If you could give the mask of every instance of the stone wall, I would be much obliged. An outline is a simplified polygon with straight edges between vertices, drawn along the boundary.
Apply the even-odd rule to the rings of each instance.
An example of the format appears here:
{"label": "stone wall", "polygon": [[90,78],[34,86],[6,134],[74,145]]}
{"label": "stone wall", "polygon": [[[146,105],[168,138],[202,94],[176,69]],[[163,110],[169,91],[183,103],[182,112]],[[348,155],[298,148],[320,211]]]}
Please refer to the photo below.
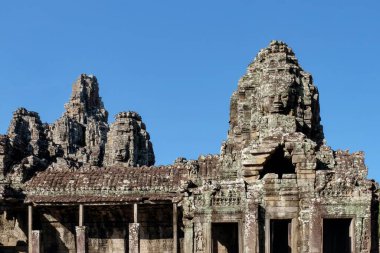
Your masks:
{"label": "stone wall", "polygon": [[33,226],[33,230],[41,230],[42,243],[42,247],[45,252],[70,253],[75,253],[76,249],[75,226],[77,226],[78,220],[78,209],[74,207],[67,206],[65,207],[43,207],[34,209]]}
{"label": "stone wall", "polygon": [[27,214],[25,207],[9,206],[8,207],[0,209],[0,251],[5,253],[10,252],[27,252],[27,221],[25,218]]}
{"label": "stone wall", "polygon": [[128,252],[128,224],[133,222],[133,211],[131,206],[115,206],[111,207],[103,206],[89,206],[84,208],[84,224],[87,228],[88,232],[88,252]]}

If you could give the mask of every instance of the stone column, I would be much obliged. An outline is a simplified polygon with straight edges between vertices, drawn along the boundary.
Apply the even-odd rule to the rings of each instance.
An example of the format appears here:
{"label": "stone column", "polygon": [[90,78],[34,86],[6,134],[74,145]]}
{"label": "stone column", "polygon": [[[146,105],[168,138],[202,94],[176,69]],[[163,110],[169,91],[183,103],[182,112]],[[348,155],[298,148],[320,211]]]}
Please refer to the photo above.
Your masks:
{"label": "stone column", "polygon": [[184,253],[193,253],[194,235],[194,225],[192,221],[190,220],[184,219]]}
{"label": "stone column", "polygon": [[32,205],[29,205],[28,208],[28,252],[32,252],[32,235],[33,219],[33,209]]}
{"label": "stone column", "polygon": [[79,225],[80,227],[83,226],[84,220],[84,208],[83,204],[80,204],[79,207]]}
{"label": "stone column", "polygon": [[140,225],[138,222],[138,205],[137,203],[133,205],[133,219],[134,223],[130,223],[129,226],[129,253],[139,253],[140,251]]}
{"label": "stone column", "polygon": [[138,205],[136,204],[134,204],[133,211],[134,217],[133,215],[134,219],[134,223],[138,223]]}
{"label": "stone column", "polygon": [[139,246],[140,228],[140,224],[138,223],[130,223],[129,226],[129,253],[139,253],[140,251]]}
{"label": "stone column", "polygon": [[258,244],[257,246],[258,240],[258,208],[257,204],[250,203],[249,205],[248,203],[248,210],[246,211],[244,223],[244,236],[243,240],[244,244],[244,252],[247,253],[255,253],[257,252]]}
{"label": "stone column", "polygon": [[308,241],[309,243],[309,252],[312,253],[320,253],[323,247],[322,248],[323,242],[323,218],[322,218],[318,208],[316,207],[317,203],[313,203],[310,207],[313,211],[310,212],[310,219],[308,223],[304,222],[309,225],[309,232],[308,237],[303,237],[302,241]]}
{"label": "stone column", "polygon": [[86,227],[84,226],[76,226],[76,252],[79,253],[87,253],[87,234]]}
{"label": "stone column", "polygon": [[178,217],[177,203],[173,203],[173,253],[177,253],[178,251],[178,229],[177,225]]}
{"label": "stone column", "polygon": [[297,253],[299,252],[298,247],[299,244],[298,241],[300,231],[299,227],[298,216],[297,218],[293,218],[291,222],[291,243],[292,253]]}
{"label": "stone column", "polygon": [[270,253],[271,251],[271,242],[270,244],[271,232],[272,232],[270,226],[270,219],[266,217],[265,220],[265,253]]}
{"label": "stone column", "polygon": [[32,247],[31,253],[39,253],[43,252],[41,250],[41,232],[38,230],[32,230],[31,235],[31,249]]}
{"label": "stone column", "polygon": [[79,207],[79,218],[78,222],[79,226],[76,226],[76,252],[79,253],[87,253],[87,229],[84,225],[84,208],[83,204],[80,204]]}
{"label": "stone column", "polygon": [[204,239],[206,240],[205,245],[206,246],[205,251],[208,252],[212,252],[212,223],[210,222],[208,222],[204,224],[205,228]]}

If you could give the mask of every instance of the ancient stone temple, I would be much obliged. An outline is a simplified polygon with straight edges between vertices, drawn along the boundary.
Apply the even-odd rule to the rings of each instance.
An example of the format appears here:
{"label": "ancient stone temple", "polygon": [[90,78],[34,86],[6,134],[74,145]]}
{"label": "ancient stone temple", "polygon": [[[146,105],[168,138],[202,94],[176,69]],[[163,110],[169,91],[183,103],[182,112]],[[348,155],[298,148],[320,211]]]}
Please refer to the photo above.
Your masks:
{"label": "ancient stone temple", "polygon": [[96,77],[82,74],[74,84],[72,95],[61,118],[51,125],[42,123],[37,113],[21,108],[15,111],[7,133],[0,138],[0,251],[5,253],[26,252],[93,253],[97,252],[166,253],[370,253],[378,252],[378,183],[368,179],[363,153],[332,150],[325,142],[319,111],[319,94],[311,75],[301,68],[292,50],[284,42],[272,41],[268,47],[260,51],[240,80],[231,100],[230,113],[230,126],[227,139],[222,145],[220,154],[201,156],[196,161],[178,157],[171,166],[154,166],[155,157],[148,129],[137,112],[120,112],[113,123],[108,124],[108,114],[99,95],[99,87]]}

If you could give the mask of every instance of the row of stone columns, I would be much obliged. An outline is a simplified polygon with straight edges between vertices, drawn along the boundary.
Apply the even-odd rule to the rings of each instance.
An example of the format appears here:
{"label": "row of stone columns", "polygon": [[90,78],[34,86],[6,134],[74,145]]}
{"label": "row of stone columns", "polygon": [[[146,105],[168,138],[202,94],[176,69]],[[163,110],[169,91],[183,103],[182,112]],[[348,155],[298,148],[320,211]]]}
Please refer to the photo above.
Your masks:
{"label": "row of stone columns", "polygon": [[[140,253],[140,223],[138,223],[138,205],[134,203],[133,208],[133,223],[129,223],[129,253]],[[33,209],[30,204],[28,207],[28,252],[33,253],[41,253],[41,231],[37,230],[33,230]],[[78,226],[76,226],[76,253],[87,253],[87,229],[84,225],[84,208],[83,204],[79,204],[79,219]],[[178,213],[177,204],[173,202],[173,253],[178,253],[178,228],[177,224],[178,218]]]}

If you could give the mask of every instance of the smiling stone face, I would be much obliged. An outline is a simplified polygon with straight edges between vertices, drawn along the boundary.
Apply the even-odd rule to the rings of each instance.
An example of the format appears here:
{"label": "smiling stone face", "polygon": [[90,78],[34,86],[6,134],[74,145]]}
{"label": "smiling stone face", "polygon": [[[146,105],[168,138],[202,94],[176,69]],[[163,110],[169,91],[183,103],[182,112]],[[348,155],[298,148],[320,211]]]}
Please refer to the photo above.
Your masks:
{"label": "smiling stone face", "polygon": [[115,158],[114,156],[115,161],[127,161],[129,156],[125,147],[127,146],[123,147],[125,148],[121,147],[115,147]]}
{"label": "smiling stone face", "polygon": [[111,128],[112,135],[110,136],[117,138],[111,138],[110,143],[110,149],[109,151],[112,155],[112,159],[116,161],[124,162],[128,161],[129,157],[129,149],[131,142],[131,135],[133,135],[133,129],[130,124],[133,122],[128,121],[126,122],[120,119],[118,119]]}
{"label": "smiling stone face", "polygon": [[107,136],[107,140],[105,156],[105,165],[108,166],[118,164],[129,166],[140,166],[147,165],[149,166],[154,164],[154,157],[153,150],[149,135],[146,131],[145,124],[141,121],[141,117],[135,112],[121,112],[115,116],[115,122],[111,125],[110,130]]}
{"label": "smiling stone face", "polygon": [[240,80],[238,85],[238,89],[233,95],[231,99],[230,126],[229,137],[227,144],[234,146],[238,150],[248,145],[252,141],[256,141],[269,136],[276,132],[281,133],[288,133],[301,132],[318,143],[322,143],[323,137],[322,126],[320,125],[319,106],[319,96],[317,88],[314,86],[311,75],[304,71],[298,63],[297,59],[291,48],[281,41],[272,41],[269,46],[258,53],[254,60],[248,67],[247,72]]}

